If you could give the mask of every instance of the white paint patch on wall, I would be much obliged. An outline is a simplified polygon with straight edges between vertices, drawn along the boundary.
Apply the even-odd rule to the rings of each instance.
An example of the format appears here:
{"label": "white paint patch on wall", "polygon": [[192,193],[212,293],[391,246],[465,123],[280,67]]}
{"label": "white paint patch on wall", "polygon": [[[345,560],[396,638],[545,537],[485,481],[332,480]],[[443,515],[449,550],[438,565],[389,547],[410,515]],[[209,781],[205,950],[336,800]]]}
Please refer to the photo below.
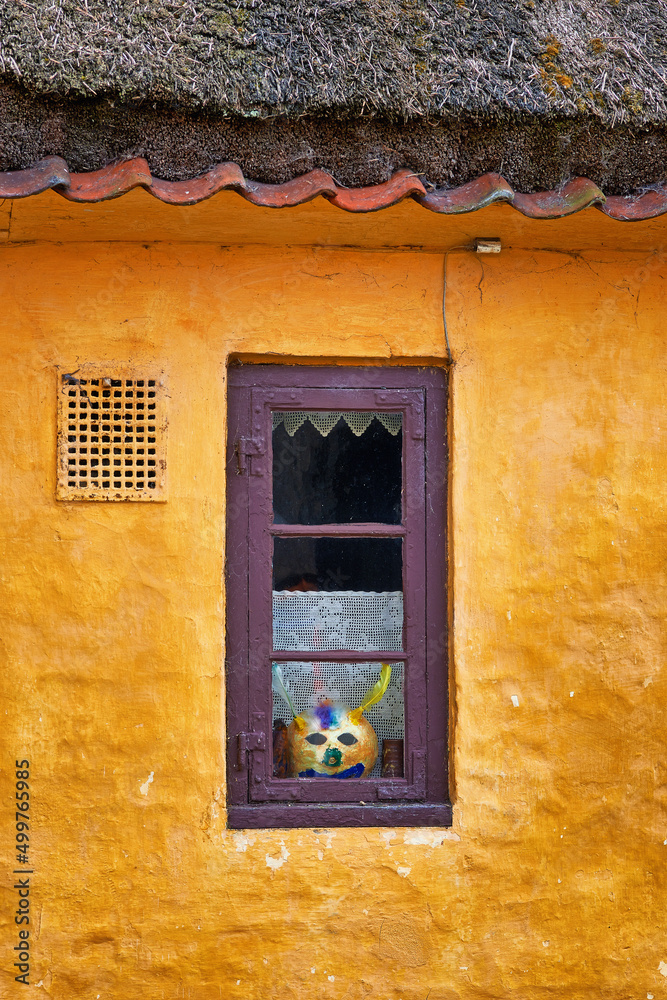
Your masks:
{"label": "white paint patch on wall", "polygon": [[664,961],[660,961],[658,968],[658,970],[662,975],[663,977],[667,977],[667,965]]}
{"label": "white paint patch on wall", "polygon": [[267,854],[266,855],[266,865],[274,871],[280,868],[286,862],[290,855],[290,853],[283,844],[280,851],[280,855],[278,858],[274,858]]}
{"label": "white paint patch on wall", "polygon": [[520,706],[519,705],[519,699],[517,695],[512,695],[511,698],[512,703],[515,708]]}
{"label": "white paint patch on wall", "polygon": [[407,866],[397,866],[397,873],[402,877],[407,878],[411,871],[411,867]]}
{"label": "white paint patch on wall", "polygon": [[248,847],[253,845],[255,842],[256,836],[252,834],[247,834],[240,831],[235,831],[232,835],[232,839],[234,843],[236,852],[246,852]]}
{"label": "white paint patch on wall", "polygon": [[155,772],[151,771],[147,779],[140,787],[140,791],[142,795],[147,796],[150,784],[154,781],[154,773]]}
{"label": "white paint patch on wall", "polygon": [[404,834],[404,838],[403,843],[407,845],[426,846],[433,848],[441,846],[445,840],[455,841],[459,842],[461,838],[458,834],[450,830],[440,830],[436,831],[425,829],[422,830],[412,831],[408,834]]}

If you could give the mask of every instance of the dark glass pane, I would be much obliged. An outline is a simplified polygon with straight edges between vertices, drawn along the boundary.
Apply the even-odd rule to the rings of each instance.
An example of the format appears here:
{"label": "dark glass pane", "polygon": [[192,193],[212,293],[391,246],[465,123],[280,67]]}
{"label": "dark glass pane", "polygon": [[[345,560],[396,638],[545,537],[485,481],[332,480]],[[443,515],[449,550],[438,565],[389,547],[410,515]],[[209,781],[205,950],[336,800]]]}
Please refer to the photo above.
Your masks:
{"label": "dark glass pane", "polygon": [[402,591],[402,540],[395,538],[276,538],[274,540],[273,591],[347,591],[379,592]]}
{"label": "dark glass pane", "polygon": [[273,413],[273,502],[275,523],[316,525],[331,523],[369,522],[396,524],[401,522],[402,452],[401,414],[356,411],[347,413],[294,411],[286,412]]}
{"label": "dark glass pane", "polygon": [[[391,674],[386,690],[379,700],[364,711],[359,723],[350,718],[349,710],[359,707],[380,678],[382,665],[377,662],[352,663],[330,662],[285,662],[273,666],[273,772],[275,777],[322,776],[337,777],[382,777],[384,748],[384,777],[401,777],[404,733],[404,665],[400,662],[390,662]],[[292,708],[306,724],[298,732],[293,724]],[[302,769],[315,770],[317,775],[303,775]]]}

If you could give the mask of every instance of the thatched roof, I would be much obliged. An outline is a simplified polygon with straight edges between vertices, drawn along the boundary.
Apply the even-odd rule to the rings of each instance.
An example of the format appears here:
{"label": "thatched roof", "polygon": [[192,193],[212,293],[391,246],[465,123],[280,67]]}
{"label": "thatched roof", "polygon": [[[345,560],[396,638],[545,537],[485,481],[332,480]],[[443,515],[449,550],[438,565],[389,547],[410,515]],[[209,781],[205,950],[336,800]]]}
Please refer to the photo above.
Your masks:
{"label": "thatched roof", "polygon": [[402,166],[421,172],[434,185],[463,182],[488,170],[498,170],[523,189],[554,185],[578,172],[617,192],[662,180],[667,146],[667,9],[664,2],[501,0],[489,5],[473,0],[230,0],[54,0],[49,5],[33,0],[5,0],[0,9],[0,169],[19,168],[47,155],[62,155],[76,169],[94,169],[116,157],[143,155],[161,177],[185,177],[231,158],[257,179],[277,181],[323,166],[347,184],[380,181]]}

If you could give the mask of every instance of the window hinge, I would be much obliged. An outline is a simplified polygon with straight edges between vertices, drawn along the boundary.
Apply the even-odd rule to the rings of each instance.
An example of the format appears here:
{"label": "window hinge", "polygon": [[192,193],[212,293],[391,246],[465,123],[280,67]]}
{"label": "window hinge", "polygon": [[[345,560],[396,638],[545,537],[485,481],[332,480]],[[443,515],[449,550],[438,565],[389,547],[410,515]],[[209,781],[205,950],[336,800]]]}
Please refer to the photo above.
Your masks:
{"label": "window hinge", "polygon": [[235,443],[235,450],[237,461],[237,474],[241,475],[247,473],[247,457],[260,456],[264,455],[264,449],[262,443],[253,438],[239,437]]}
{"label": "window hinge", "polygon": [[265,752],[266,748],[266,740],[265,733],[261,732],[255,732],[251,733],[239,733],[237,739],[237,766],[240,771],[247,766],[247,756],[248,752],[253,751]]}

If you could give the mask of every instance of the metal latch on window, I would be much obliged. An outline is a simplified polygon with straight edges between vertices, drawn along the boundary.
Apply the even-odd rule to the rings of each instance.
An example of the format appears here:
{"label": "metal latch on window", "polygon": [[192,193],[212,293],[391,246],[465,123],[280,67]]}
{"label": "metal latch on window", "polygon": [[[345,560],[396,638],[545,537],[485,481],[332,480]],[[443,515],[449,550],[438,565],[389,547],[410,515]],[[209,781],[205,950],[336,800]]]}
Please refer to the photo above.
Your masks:
{"label": "metal latch on window", "polygon": [[240,771],[247,766],[248,759],[247,755],[249,751],[258,751],[262,752],[266,750],[266,740],[265,733],[261,732],[255,732],[251,733],[239,733],[237,739],[237,766]]}
{"label": "metal latch on window", "polygon": [[237,460],[237,475],[245,474],[248,470],[246,459],[254,456],[258,457],[264,455],[264,450],[263,443],[253,438],[240,437],[235,444],[235,449]]}

